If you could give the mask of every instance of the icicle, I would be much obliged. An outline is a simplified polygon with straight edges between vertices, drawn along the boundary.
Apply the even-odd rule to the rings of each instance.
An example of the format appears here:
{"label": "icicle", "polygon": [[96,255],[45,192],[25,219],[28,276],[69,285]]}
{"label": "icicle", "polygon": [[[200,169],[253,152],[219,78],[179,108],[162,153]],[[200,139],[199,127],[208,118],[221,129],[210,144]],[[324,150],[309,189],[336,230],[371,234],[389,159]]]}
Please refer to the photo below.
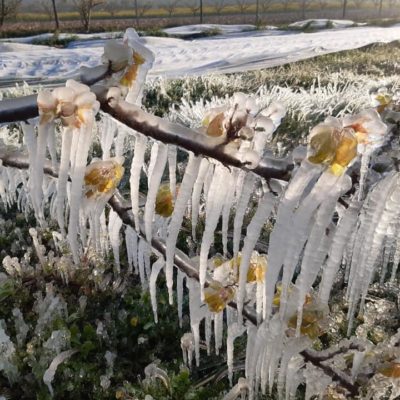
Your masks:
{"label": "icicle", "polygon": [[114,145],[114,149],[115,157],[122,157],[124,152],[125,145],[125,141],[127,134],[127,129],[125,128],[121,128],[121,127],[117,130],[117,134]]}
{"label": "icicle", "polygon": [[365,153],[367,154],[362,154],[361,159],[360,176],[359,185],[358,200],[361,201],[364,199],[365,184],[367,179],[369,164],[371,158],[371,154],[369,153]]}
{"label": "icicle", "polygon": [[166,242],[166,278],[170,304],[173,304],[173,272],[174,258],[177,238],[181,227],[187,204],[191,195],[193,186],[196,179],[199,167],[201,162],[201,158],[190,155],[188,163],[180,188],[178,195],[175,202],[174,209],[168,229],[168,234]]}
{"label": "icicle", "polygon": [[245,395],[249,390],[249,385],[246,379],[244,378],[239,378],[238,383],[224,396],[223,400],[235,400],[240,398],[243,399]]}
{"label": "icicle", "polygon": [[215,169],[214,175],[207,198],[206,211],[206,220],[200,252],[200,257],[199,278],[201,289],[201,297],[204,298],[204,286],[206,279],[206,273],[209,250],[213,242],[214,234],[222,209],[226,195],[226,191],[220,189],[233,179],[225,167],[221,165],[217,165]]}
{"label": "icicle", "polygon": [[228,324],[227,329],[227,356],[228,376],[231,387],[232,385],[233,374],[234,352],[234,343],[235,339],[243,335],[246,330],[245,326],[244,326],[237,322],[230,324]]}
{"label": "icicle", "polygon": [[144,291],[147,289],[148,285],[145,274],[145,252],[147,247],[147,243],[143,239],[139,239],[138,254],[138,265],[139,275],[141,283],[142,289]]}
{"label": "icicle", "polygon": [[291,227],[291,233],[284,239],[287,243],[286,255],[284,259],[283,266],[282,291],[280,305],[280,311],[281,315],[285,315],[286,308],[288,287],[291,281],[302,250],[311,230],[312,226],[310,222],[316,210],[320,204],[330,198],[331,196],[337,199],[338,196],[336,188],[340,187],[340,183],[347,175],[343,175],[339,177],[333,174],[329,171],[325,171],[321,176],[308,195],[299,206],[295,213]]}
{"label": "icicle", "polygon": [[53,396],[54,392],[51,384],[54,378],[57,369],[60,364],[61,364],[73,355],[79,351],[77,350],[69,350],[62,352],[55,357],[48,368],[45,372],[43,376],[43,380],[44,384],[48,387],[51,396]]}
{"label": "icicle", "polygon": [[359,211],[362,204],[358,200],[353,199],[340,221],[337,229],[334,235],[326,264],[323,269],[321,281],[319,288],[319,299],[324,304],[328,304],[331,289],[336,275],[341,263],[344,253],[346,244],[348,243],[350,236],[356,224]]}
{"label": "icicle", "polygon": [[241,235],[244,216],[248,206],[249,200],[251,196],[256,179],[255,174],[249,173],[245,176],[243,185],[241,189],[241,194],[236,207],[236,211],[234,221],[233,244],[233,254],[235,258],[238,253],[241,239]]}
{"label": "icicle", "polygon": [[153,173],[152,171],[147,197],[144,214],[144,219],[146,239],[148,243],[151,243],[152,235],[152,229],[154,213],[155,203],[158,190],[165,167],[167,159],[167,146],[160,143],[159,146],[159,150],[157,155],[157,159],[155,163]]}
{"label": "icicle", "polygon": [[102,151],[102,159],[106,160],[111,157],[110,152],[114,138],[114,135],[117,128],[114,120],[107,115],[102,113],[102,120],[101,129],[99,129],[100,139],[100,143]]}
{"label": "icicle", "polygon": [[177,156],[177,150],[176,146],[170,145],[168,145],[168,155],[169,177],[169,181],[171,194],[174,199],[175,199],[176,195],[176,178]]}
{"label": "icicle", "polygon": [[212,325],[212,317],[210,313],[208,313],[205,318],[205,322],[204,326],[205,332],[205,336],[207,351],[207,352],[208,357],[211,353],[211,345]]}
{"label": "icicle", "polygon": [[181,329],[182,327],[182,319],[183,299],[183,287],[185,276],[185,275],[182,271],[178,269],[177,278],[177,303],[178,313],[179,325]]}
{"label": "icicle", "polygon": [[270,193],[266,193],[260,201],[257,210],[248,227],[242,251],[239,272],[239,288],[237,294],[237,300],[238,320],[240,324],[242,321],[242,312],[246,289],[247,279],[251,256],[258,240],[262,229],[266,221],[269,217],[274,205],[274,196]]}
{"label": "icicle", "polygon": [[151,301],[154,317],[155,323],[158,324],[157,306],[156,287],[156,283],[158,275],[161,270],[164,266],[165,264],[164,260],[161,256],[152,266],[149,282],[149,285]]}
{"label": "icicle", "polygon": [[140,231],[139,222],[139,191],[140,175],[142,167],[144,163],[144,157],[146,149],[147,143],[147,139],[144,135],[137,134],[135,143],[134,154],[132,161],[130,173],[130,191],[132,206],[132,211],[134,216],[135,224],[135,228],[138,233]]}
{"label": "icicle", "polygon": [[330,242],[329,238],[325,232],[332,220],[332,216],[335,210],[336,203],[339,197],[351,189],[352,184],[349,176],[345,174],[340,178],[335,186],[330,190],[329,197],[323,201],[316,213],[314,222],[304,250],[303,258],[301,262],[301,270],[296,282],[296,286],[298,289],[298,307],[297,330],[297,335],[299,336],[305,297],[312,285],[326,256]]}
{"label": "icicle", "polygon": [[192,365],[193,359],[193,354],[195,347],[193,333],[189,332],[184,334],[181,339],[181,346],[184,364],[190,369]]}
{"label": "icicle", "polygon": [[196,361],[196,365],[198,368],[200,361],[200,336],[199,327],[200,323],[207,313],[207,307],[201,304],[200,297],[200,288],[198,283],[192,279],[187,280],[187,286],[189,290],[189,309],[191,330],[192,330],[194,340]]}
{"label": "icicle", "polygon": [[303,378],[300,374],[305,363],[303,358],[299,356],[300,357],[293,357],[290,361],[288,365],[286,377],[285,396],[286,394],[285,400],[291,400],[296,398],[296,394],[298,386],[303,382]]}
{"label": "icicle", "polygon": [[196,230],[199,212],[200,205],[200,201],[201,193],[205,179],[210,168],[210,164],[207,159],[203,158],[201,162],[198,175],[195,183],[193,188],[191,205],[192,217],[192,232],[193,240],[196,241]]}
{"label": "icicle", "polygon": [[159,149],[159,143],[157,142],[153,142],[150,152],[150,158],[147,169],[147,181],[148,187],[150,186],[151,178],[155,164],[157,160],[157,157]]}
{"label": "icicle", "polygon": [[229,221],[230,213],[234,199],[235,193],[235,188],[238,174],[238,170],[234,169],[232,173],[233,175],[233,184],[227,188],[227,193],[226,200],[223,207],[222,216],[222,233],[223,253],[226,258],[228,251],[227,247],[228,241],[228,237]]}
{"label": "icicle", "polygon": [[400,239],[397,239],[394,255],[393,259],[392,268],[392,272],[390,280],[390,283],[393,283],[395,280],[398,267],[400,260]]}
{"label": "icicle", "polygon": [[114,259],[114,265],[115,271],[118,275],[120,272],[120,257],[119,253],[120,249],[120,231],[122,227],[123,223],[118,214],[111,208],[109,215],[109,222],[108,227],[110,243],[112,248]]}
{"label": "icicle", "polygon": [[222,346],[223,334],[223,315],[224,311],[219,312],[221,313],[215,313],[214,316],[214,329],[215,347],[215,351],[218,356],[219,352]]}
{"label": "icicle", "polygon": [[282,199],[279,205],[275,225],[271,233],[270,237],[268,261],[268,271],[266,279],[264,300],[263,309],[263,318],[266,319],[270,317],[272,302],[275,290],[275,285],[278,279],[287,249],[287,246],[282,246],[282,243],[286,243],[292,229],[293,211],[297,205],[302,195],[304,190],[311,181],[320,173],[321,169],[312,164],[307,161],[304,161],[290,182]]}
{"label": "icicle", "polygon": [[277,382],[278,399],[283,399],[283,393],[284,389],[288,384],[287,379],[289,364],[292,358],[298,355],[299,353],[308,348],[312,345],[312,341],[310,340],[308,336],[303,336],[299,338],[293,338],[289,339],[284,349],[284,352],[281,360]]}
{"label": "icicle", "polygon": [[38,131],[36,151],[34,166],[32,179],[32,185],[30,185],[30,189],[31,193],[32,201],[36,215],[40,223],[43,223],[43,211],[42,207],[43,197],[43,186],[44,168],[44,164],[46,159],[46,155],[47,143],[49,134],[54,134],[54,125],[53,121],[50,121],[46,123],[40,123],[38,127]]}
{"label": "icicle", "polygon": [[128,270],[128,274],[131,274],[134,267],[134,271],[136,275],[138,273],[137,266],[138,262],[137,261],[138,256],[137,254],[138,250],[138,246],[137,242],[138,238],[136,233],[132,227],[128,226],[127,225],[125,232],[125,239],[127,251],[128,263],[129,267]]}
{"label": "icicle", "polygon": [[324,392],[327,386],[332,383],[332,378],[330,377],[323,371],[316,366],[312,365],[311,363],[307,363],[304,374],[306,381],[306,389],[305,400],[310,400],[311,398]]}
{"label": "icicle", "polygon": [[388,226],[390,222],[395,220],[398,210],[396,206],[398,201],[396,187],[398,183],[398,178],[397,174],[391,174],[381,181],[378,184],[369,195],[365,202],[365,210],[361,216],[361,220],[357,235],[357,239],[354,245],[353,255],[348,282],[347,295],[349,302],[349,309],[348,313],[349,319],[348,331],[351,331],[353,319],[360,294],[363,293],[363,288],[367,289],[373,274],[376,260]]}

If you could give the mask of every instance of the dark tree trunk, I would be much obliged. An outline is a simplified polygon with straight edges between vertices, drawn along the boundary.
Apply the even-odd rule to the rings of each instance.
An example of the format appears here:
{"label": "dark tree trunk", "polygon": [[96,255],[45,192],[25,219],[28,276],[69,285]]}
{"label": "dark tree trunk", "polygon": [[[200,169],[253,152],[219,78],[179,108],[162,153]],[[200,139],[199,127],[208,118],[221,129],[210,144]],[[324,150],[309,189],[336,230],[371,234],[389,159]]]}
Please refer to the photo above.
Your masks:
{"label": "dark tree trunk", "polygon": [[343,0],[343,17],[344,19],[346,15],[347,5],[347,1],[349,0]]}
{"label": "dark tree trunk", "polygon": [[137,28],[139,25],[139,20],[138,5],[138,0],[135,0],[134,2],[135,12],[135,16]]}
{"label": "dark tree trunk", "polygon": [[306,0],[302,0],[302,19],[305,19],[306,17]]}
{"label": "dark tree trunk", "polygon": [[256,10],[255,25],[257,26],[259,23],[259,0],[257,0],[256,3]]}
{"label": "dark tree trunk", "polygon": [[5,14],[5,0],[1,0],[1,8],[0,12],[1,10],[0,19],[0,27],[2,27],[4,22]]}
{"label": "dark tree trunk", "polygon": [[52,3],[54,16],[56,31],[59,31],[59,22],[58,13],[56,5],[55,0],[52,0]]}
{"label": "dark tree trunk", "polygon": [[203,22],[203,0],[200,0],[200,24],[204,23]]}
{"label": "dark tree trunk", "polygon": [[379,9],[379,17],[383,16],[382,15],[383,1],[384,0],[380,0]]}

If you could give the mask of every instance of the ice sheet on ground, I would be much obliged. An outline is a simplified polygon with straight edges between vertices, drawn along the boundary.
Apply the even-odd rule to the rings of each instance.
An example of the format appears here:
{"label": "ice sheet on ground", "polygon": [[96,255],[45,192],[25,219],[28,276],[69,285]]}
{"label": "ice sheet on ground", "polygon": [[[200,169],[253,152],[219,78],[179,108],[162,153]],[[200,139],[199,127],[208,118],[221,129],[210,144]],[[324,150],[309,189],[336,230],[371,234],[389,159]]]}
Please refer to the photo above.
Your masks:
{"label": "ice sheet on ground", "polygon": [[351,27],[357,25],[364,25],[360,23],[356,23],[351,20],[341,20],[319,19],[306,19],[308,20],[298,21],[293,23],[288,26],[294,28],[302,28],[306,27],[320,29],[331,27],[332,28],[344,28]]}
{"label": "ice sheet on ground", "polygon": [[[400,27],[360,27],[348,29],[324,30],[308,34],[278,31],[282,34],[271,35],[271,31],[244,32],[235,36],[205,38],[189,41],[170,38],[146,37],[142,39],[156,55],[154,67],[150,72],[150,77],[162,76],[172,78],[176,78],[188,75],[202,75],[210,73],[232,73],[276,66],[323,54],[357,48],[378,42],[389,42],[400,39]],[[19,78],[24,79],[40,77],[64,79],[76,76],[81,66],[97,66],[103,51],[103,39],[94,41],[76,41],[71,44],[71,48],[61,49],[28,50],[2,53],[0,60],[0,78]]]}
{"label": "ice sheet on ground", "polygon": [[170,35],[182,36],[182,37],[194,35],[203,33],[212,32],[217,32],[223,34],[235,33],[239,32],[256,30],[256,26],[252,25],[233,25],[211,24],[196,24],[194,25],[189,25],[169,28],[163,29],[163,33],[164,32]]}

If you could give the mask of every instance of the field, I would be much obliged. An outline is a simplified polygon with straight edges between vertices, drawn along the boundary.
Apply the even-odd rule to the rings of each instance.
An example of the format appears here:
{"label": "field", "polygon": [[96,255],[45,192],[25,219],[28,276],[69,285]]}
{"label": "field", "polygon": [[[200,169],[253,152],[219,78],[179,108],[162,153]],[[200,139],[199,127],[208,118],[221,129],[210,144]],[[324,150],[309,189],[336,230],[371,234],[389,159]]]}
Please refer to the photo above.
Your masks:
{"label": "field", "polygon": [[[92,399],[97,400],[232,400],[250,395],[247,389],[230,389],[248,369],[248,338],[264,325],[246,323],[239,335],[236,309],[226,300],[226,315],[215,312],[202,315],[192,294],[194,290],[188,274],[184,290],[181,270],[173,275],[183,286],[170,306],[166,275],[149,273],[163,256],[147,247],[151,240],[142,232],[135,251],[129,244],[129,220],[118,226],[118,215],[110,205],[98,221],[108,251],[92,252],[90,240],[77,265],[55,219],[54,185],[61,168],[45,164],[51,176],[43,178],[45,223],[38,227],[39,213],[28,204],[35,199],[35,189],[26,185],[32,172],[20,161],[33,156],[29,125],[0,125],[0,400]],[[167,36],[140,39],[155,53],[155,61],[143,89],[142,110],[165,119],[145,121],[145,131],[169,129],[168,135],[182,135],[175,123],[201,131],[209,109],[218,111],[237,91],[252,97],[261,111],[276,102],[284,105],[286,114],[269,140],[265,158],[288,160],[299,170],[310,131],[328,117],[340,118],[370,108],[373,94],[382,87],[392,94],[400,91],[400,34],[397,27],[377,29],[368,26],[319,30],[308,33],[290,31],[240,31],[221,35],[219,31],[192,41]],[[350,302],[345,301],[348,279],[344,263],[332,288],[329,316],[314,333],[306,326],[300,337],[295,337],[296,322],[275,335],[286,337],[278,351],[299,348],[295,340],[303,341],[287,376],[286,391],[294,384],[291,399],[300,400],[323,394],[324,400],[385,399],[400,393],[399,377],[389,367],[397,368],[399,352],[399,273],[388,254],[398,241],[399,224],[386,224],[387,237],[377,270],[365,299],[365,312],[354,319],[352,328],[347,319]],[[15,98],[60,85],[66,79],[75,77],[80,65],[95,66],[109,38],[95,35],[83,38],[67,36],[63,48],[54,48],[47,37],[40,42],[30,38],[27,43],[0,42],[5,50],[0,61],[0,101]],[[216,222],[211,247],[213,269],[226,253],[234,255],[235,241],[245,238],[263,199],[274,196],[273,213],[263,226],[254,248],[260,253],[270,253],[271,233],[278,225],[278,200],[288,184],[285,178],[260,180],[244,205],[235,204],[235,217],[228,212],[227,227]],[[54,130],[53,146],[66,146],[60,133],[89,133],[94,139],[88,148],[90,162],[99,162],[109,142],[108,153],[125,159],[125,172],[130,171],[142,136],[106,115],[104,109],[98,114],[94,131],[80,131],[85,118],[68,127],[66,117]],[[144,145],[137,185],[138,213],[144,218],[155,175],[165,182],[172,177],[171,171],[157,170],[157,157],[168,156],[163,143],[150,139]],[[192,237],[204,233],[211,210],[205,188],[198,205],[198,225],[192,225],[193,196],[176,239],[176,248],[185,253],[187,263],[198,263],[203,243]],[[332,212],[320,234],[307,236],[304,253],[309,243],[329,240],[338,229],[336,224],[357,202],[360,160],[347,164],[349,181],[358,182],[332,203]],[[368,183],[372,191],[375,184],[398,174],[399,122],[390,121],[392,144],[386,143],[372,161]],[[132,16],[121,10],[117,22],[104,12],[96,14],[92,30],[124,29]],[[187,165],[197,160],[186,148],[175,153],[176,180],[180,186],[176,196],[183,196]],[[201,328],[201,339],[197,344],[202,359],[198,367],[181,358],[196,357],[193,344],[185,345],[184,335]],[[388,219],[386,199],[372,198],[354,230],[363,225],[375,205]],[[154,215],[153,239],[165,240],[169,216]],[[279,384],[252,396],[260,400],[281,400],[283,388],[279,370]],[[166,26],[172,21],[154,10],[153,19],[141,20],[141,26]],[[324,203],[305,221],[301,200],[300,219],[312,234]],[[127,198],[133,191],[133,174],[118,181],[120,194]],[[321,279],[319,275],[300,306],[312,305]],[[63,31],[76,32],[75,14],[63,14]],[[216,349],[219,336],[221,351],[208,353],[213,319]],[[26,13],[26,29],[35,34],[48,25],[30,22]],[[214,193],[231,190],[224,180],[217,189],[204,176],[205,184]],[[238,17],[233,9],[228,21],[252,22],[252,15]],[[176,21],[191,22],[187,9],[180,8]],[[79,221],[82,237],[90,234],[93,224]],[[306,199],[318,178],[318,174],[303,187]],[[318,191],[315,201],[334,192],[332,187]],[[278,288],[272,304],[279,309],[283,296]],[[272,330],[262,338],[275,350]],[[236,233],[236,216],[241,206],[243,222]],[[134,209],[133,203],[124,201],[121,215]],[[19,25],[7,24],[5,31],[14,36]],[[268,22],[279,21],[281,9],[277,7]],[[300,227],[294,224],[285,227],[287,236]],[[237,168],[227,163],[225,178]],[[19,151],[24,153],[12,164],[6,164]],[[290,248],[291,242],[284,237],[280,248]],[[220,17],[207,14],[207,22],[220,21]],[[70,179],[75,180],[76,169],[71,167]],[[356,359],[362,371],[357,380]],[[99,203],[89,203],[89,214]],[[228,239],[228,253],[224,247],[224,234]],[[288,285],[288,297],[296,287]],[[327,10],[335,16],[341,10]],[[11,158],[7,158],[6,149],[11,149]],[[277,374],[277,365],[268,367]],[[248,180],[252,173],[244,169]]]}

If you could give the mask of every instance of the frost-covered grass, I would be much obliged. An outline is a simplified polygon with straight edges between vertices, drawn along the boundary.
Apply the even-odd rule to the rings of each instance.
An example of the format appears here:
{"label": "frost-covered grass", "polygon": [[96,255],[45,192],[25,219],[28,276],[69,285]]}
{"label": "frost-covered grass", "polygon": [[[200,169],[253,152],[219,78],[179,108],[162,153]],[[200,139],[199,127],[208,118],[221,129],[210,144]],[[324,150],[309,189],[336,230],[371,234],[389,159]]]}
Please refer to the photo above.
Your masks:
{"label": "frost-covered grass", "polygon": [[395,91],[399,86],[400,80],[396,72],[399,68],[400,52],[399,41],[388,44],[377,44],[360,49],[331,54],[274,68],[236,74],[193,77],[177,80],[156,80],[148,84],[144,101],[145,106],[152,112],[161,116],[166,115],[185,124],[194,126],[199,123],[198,119],[204,109],[222,101],[226,97],[238,91],[258,96],[263,104],[278,100],[286,105],[288,112],[276,134],[276,139],[290,147],[306,136],[310,128],[330,115],[339,116],[343,113],[357,111],[370,105],[369,92],[384,85]]}

